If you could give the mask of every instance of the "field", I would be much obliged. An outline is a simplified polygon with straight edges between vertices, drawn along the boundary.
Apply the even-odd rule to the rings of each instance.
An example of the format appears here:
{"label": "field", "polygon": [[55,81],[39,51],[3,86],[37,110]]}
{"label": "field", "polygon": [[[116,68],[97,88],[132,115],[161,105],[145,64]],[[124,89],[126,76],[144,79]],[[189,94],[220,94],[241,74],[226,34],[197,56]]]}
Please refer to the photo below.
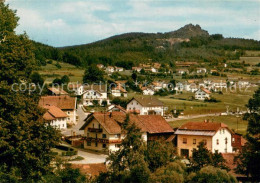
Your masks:
{"label": "field", "polygon": [[209,117],[203,117],[191,119],[179,120],[169,122],[170,125],[174,128],[179,127],[183,124],[187,122],[202,122],[205,120],[209,120],[209,122],[222,122],[229,126],[228,127],[234,131],[244,135],[246,134],[247,125],[247,121],[244,121],[241,117],[231,116],[211,116]]}
{"label": "field", "polygon": [[[236,112],[239,107],[240,112],[241,110],[244,111],[246,110],[245,104],[246,105],[248,101],[252,96],[254,92],[257,88],[255,87],[251,87],[253,88],[249,88],[247,91],[227,92],[223,92],[223,95],[215,93],[211,95],[218,100],[220,100],[220,102],[216,103],[210,103],[202,101],[195,100],[189,101],[191,100],[187,100],[192,96],[194,96],[194,93],[188,92],[184,92],[181,94],[165,96],[161,97],[162,96],[154,96],[156,97],[160,100],[164,102],[165,106],[168,107],[169,111],[173,109],[179,109],[183,110],[184,115],[204,114],[213,113],[217,113],[226,112],[227,107],[228,105],[229,111],[229,112],[234,111],[232,112]],[[138,96],[138,94],[134,93],[129,93],[128,97],[129,99],[133,97],[134,96]]]}
{"label": "field", "polygon": [[58,77],[59,78],[63,76],[63,75],[67,75],[70,77],[70,81],[73,82],[78,82],[76,81],[82,82],[82,77],[84,73],[84,70],[80,68],[78,68],[70,64],[61,62],[59,63],[61,67],[59,70],[55,65],[57,63],[54,60],[52,64],[47,64],[46,66],[42,66],[38,72],[42,75],[47,83],[49,83],[53,81],[54,79]]}

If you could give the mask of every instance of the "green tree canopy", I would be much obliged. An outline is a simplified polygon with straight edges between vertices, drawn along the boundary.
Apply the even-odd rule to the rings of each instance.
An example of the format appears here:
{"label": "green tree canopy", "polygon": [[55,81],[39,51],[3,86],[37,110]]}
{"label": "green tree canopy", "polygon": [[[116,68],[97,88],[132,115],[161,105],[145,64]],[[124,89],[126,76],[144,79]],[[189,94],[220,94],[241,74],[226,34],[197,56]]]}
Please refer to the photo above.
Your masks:
{"label": "green tree canopy", "polygon": [[104,75],[103,71],[101,71],[96,65],[92,65],[88,67],[85,71],[83,78],[83,83],[89,83],[87,84],[98,83],[104,81]]}
{"label": "green tree canopy", "polygon": [[46,123],[43,119],[43,110],[38,108],[38,94],[33,94],[29,95],[28,90],[15,92],[12,88],[12,83],[22,84],[20,83],[26,84],[31,81],[29,77],[34,66],[34,55],[32,51],[33,49],[31,42],[26,35],[15,35],[14,29],[17,25],[18,18],[15,13],[15,11],[10,10],[9,7],[2,2],[0,2],[0,30],[1,34],[4,33],[5,41],[0,42],[0,171],[1,169],[0,178],[2,182],[3,179],[10,180],[18,180],[24,182],[30,182],[40,180],[42,176],[51,170],[50,163],[52,159],[52,155],[50,154],[51,148],[60,140],[59,132]]}

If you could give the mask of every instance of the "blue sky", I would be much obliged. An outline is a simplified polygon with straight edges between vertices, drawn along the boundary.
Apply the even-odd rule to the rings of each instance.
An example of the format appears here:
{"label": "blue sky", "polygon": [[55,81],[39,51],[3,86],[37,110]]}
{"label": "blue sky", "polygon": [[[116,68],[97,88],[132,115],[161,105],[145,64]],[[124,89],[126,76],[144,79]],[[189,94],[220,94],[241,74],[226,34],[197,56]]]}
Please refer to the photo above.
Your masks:
{"label": "blue sky", "polygon": [[53,46],[64,46],[81,44],[85,44],[112,36],[118,34],[129,32],[167,32],[175,30],[189,23],[198,24],[211,34],[220,33],[227,37],[239,37],[260,40],[260,0],[256,1],[244,0],[245,1],[233,0],[226,1],[220,0],[171,0],[89,0],[6,0],[12,9],[16,9],[17,13],[20,18],[19,25],[16,30],[18,34],[25,31],[31,39]]}

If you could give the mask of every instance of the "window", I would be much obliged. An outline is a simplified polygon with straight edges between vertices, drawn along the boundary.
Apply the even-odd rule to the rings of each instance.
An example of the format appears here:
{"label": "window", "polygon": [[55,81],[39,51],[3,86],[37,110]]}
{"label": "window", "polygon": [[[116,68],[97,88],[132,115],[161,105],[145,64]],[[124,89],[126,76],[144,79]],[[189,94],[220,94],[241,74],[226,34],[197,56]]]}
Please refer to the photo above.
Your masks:
{"label": "window", "polygon": [[183,138],[183,144],[187,144],[187,138]]}
{"label": "window", "polygon": [[105,148],[106,148],[106,144],[102,144],[102,147]]}
{"label": "window", "polygon": [[225,132],[225,129],[222,130],[224,135]]}
{"label": "window", "polygon": [[120,134],[116,134],[115,137],[116,138],[120,138]]}
{"label": "window", "polygon": [[225,144],[229,143],[228,142],[228,139],[226,137],[225,139]]}
{"label": "window", "polygon": [[219,139],[217,139],[216,142],[217,145],[219,145]]}
{"label": "window", "polygon": [[218,150],[215,150],[215,153],[218,153]]}
{"label": "window", "polygon": [[98,147],[98,143],[96,141],[95,143],[95,147]]}
{"label": "window", "polygon": [[87,146],[91,146],[91,142],[88,141],[87,144]]}
{"label": "window", "polygon": [[193,139],[193,144],[196,144],[196,139]]}
{"label": "window", "polygon": [[227,148],[224,149],[225,153],[227,153]]}
{"label": "window", "polygon": [[232,141],[235,142],[235,138],[232,138]]}
{"label": "window", "polygon": [[102,134],[102,138],[106,138],[106,134]]}
{"label": "window", "polygon": [[96,134],[96,140],[97,138],[97,132]]}
{"label": "window", "polygon": [[70,114],[69,110],[67,113],[68,114]]}

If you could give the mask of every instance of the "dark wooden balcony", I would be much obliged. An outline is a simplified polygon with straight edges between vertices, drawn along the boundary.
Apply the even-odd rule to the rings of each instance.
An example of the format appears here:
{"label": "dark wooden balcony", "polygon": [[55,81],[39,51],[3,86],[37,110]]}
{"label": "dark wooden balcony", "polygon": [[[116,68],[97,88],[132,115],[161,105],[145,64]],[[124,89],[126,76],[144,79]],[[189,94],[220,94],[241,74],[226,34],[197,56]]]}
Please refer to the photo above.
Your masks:
{"label": "dark wooden balcony", "polygon": [[106,143],[120,143],[123,141],[119,139],[117,140],[112,140],[100,138],[96,138],[83,136],[82,139],[83,140],[85,140],[91,142]]}
{"label": "dark wooden balcony", "polygon": [[101,128],[88,128],[89,133],[90,132],[94,132],[99,133],[103,132],[103,129]]}

